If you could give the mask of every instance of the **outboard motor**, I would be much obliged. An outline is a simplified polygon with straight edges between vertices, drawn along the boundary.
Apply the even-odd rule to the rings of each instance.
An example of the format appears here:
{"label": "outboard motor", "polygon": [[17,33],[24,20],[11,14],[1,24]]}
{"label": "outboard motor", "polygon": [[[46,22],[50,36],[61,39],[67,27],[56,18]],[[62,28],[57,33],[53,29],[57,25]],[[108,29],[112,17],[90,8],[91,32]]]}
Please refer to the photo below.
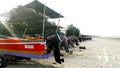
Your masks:
{"label": "outboard motor", "polygon": [[64,61],[63,57],[61,60],[61,55],[59,47],[59,44],[61,40],[58,34],[54,34],[56,35],[48,36],[47,39],[47,53],[50,53],[53,49],[54,53],[54,57],[56,62],[60,64],[62,63],[60,62],[64,62]]}

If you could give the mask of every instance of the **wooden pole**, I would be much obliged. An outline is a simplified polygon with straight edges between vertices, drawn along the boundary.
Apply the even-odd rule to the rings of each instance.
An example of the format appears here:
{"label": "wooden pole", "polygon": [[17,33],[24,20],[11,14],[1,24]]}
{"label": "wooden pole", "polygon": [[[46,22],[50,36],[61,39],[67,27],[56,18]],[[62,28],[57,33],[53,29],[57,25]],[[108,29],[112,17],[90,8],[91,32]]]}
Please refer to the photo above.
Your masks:
{"label": "wooden pole", "polygon": [[45,4],[44,6],[43,13],[43,26],[42,35],[45,42],[44,35],[45,37],[45,19],[46,21],[45,17],[46,13],[45,14],[46,8]]}
{"label": "wooden pole", "polygon": [[25,28],[23,35],[23,39],[25,36],[25,34],[27,30],[27,28]]}
{"label": "wooden pole", "polygon": [[60,23],[60,13],[59,15],[58,22],[56,30],[56,34],[57,33]]}

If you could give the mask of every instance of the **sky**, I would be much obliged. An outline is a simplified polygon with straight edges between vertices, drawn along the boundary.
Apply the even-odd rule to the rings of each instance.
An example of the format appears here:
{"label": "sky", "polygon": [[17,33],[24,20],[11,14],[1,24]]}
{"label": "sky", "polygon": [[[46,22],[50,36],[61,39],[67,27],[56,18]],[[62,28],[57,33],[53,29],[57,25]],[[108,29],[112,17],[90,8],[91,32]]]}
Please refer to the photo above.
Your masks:
{"label": "sky", "polygon": [[[78,28],[80,29],[80,33],[83,34],[93,35],[106,36],[113,36],[120,37],[120,30],[119,32],[120,26],[120,0],[37,0],[39,1],[46,5],[57,12],[63,15],[65,17],[60,19],[60,25],[67,28],[68,25],[72,24]],[[17,5],[24,5],[28,3],[34,1],[32,0],[0,0],[0,14],[10,10],[17,7]],[[57,24],[57,21],[56,22]]]}

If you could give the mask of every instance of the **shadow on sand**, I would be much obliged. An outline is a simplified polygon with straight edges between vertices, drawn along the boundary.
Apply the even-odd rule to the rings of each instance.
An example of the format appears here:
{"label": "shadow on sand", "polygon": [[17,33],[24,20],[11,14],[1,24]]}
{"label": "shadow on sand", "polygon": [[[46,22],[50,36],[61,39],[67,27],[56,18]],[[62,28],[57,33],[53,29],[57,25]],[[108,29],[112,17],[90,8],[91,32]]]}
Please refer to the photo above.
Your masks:
{"label": "shadow on sand", "polygon": [[18,61],[13,63],[9,63],[5,68],[56,68],[56,67],[49,65],[45,65],[33,60],[28,60],[30,61]]}

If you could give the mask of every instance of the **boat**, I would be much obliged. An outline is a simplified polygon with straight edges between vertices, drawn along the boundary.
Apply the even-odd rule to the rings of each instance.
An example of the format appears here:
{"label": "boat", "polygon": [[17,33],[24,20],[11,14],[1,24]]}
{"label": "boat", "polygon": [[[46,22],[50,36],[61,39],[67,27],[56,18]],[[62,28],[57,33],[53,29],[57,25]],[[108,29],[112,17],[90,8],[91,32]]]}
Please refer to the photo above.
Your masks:
{"label": "boat", "polygon": [[31,41],[26,39],[22,40],[24,39],[13,38],[9,38],[3,39],[5,38],[0,38],[0,54],[6,55],[17,56],[31,58],[35,58],[40,59],[47,58],[51,55],[49,54],[45,54],[47,53],[46,50],[46,42]]}
{"label": "boat", "polygon": [[34,38],[34,40],[26,39],[22,39],[10,37],[4,38],[0,38],[0,67],[1,67],[5,66],[7,62],[11,61],[13,62],[17,60],[23,60],[21,59],[29,60],[30,58],[41,59],[47,59],[52,56],[54,56],[56,62],[60,64],[65,61],[64,60],[63,57],[61,60],[60,56],[61,58],[61,54],[58,46],[60,41],[59,35],[57,34],[53,34],[55,35],[49,36],[47,37],[46,42],[42,41],[42,42],[37,40],[37,42]]}

